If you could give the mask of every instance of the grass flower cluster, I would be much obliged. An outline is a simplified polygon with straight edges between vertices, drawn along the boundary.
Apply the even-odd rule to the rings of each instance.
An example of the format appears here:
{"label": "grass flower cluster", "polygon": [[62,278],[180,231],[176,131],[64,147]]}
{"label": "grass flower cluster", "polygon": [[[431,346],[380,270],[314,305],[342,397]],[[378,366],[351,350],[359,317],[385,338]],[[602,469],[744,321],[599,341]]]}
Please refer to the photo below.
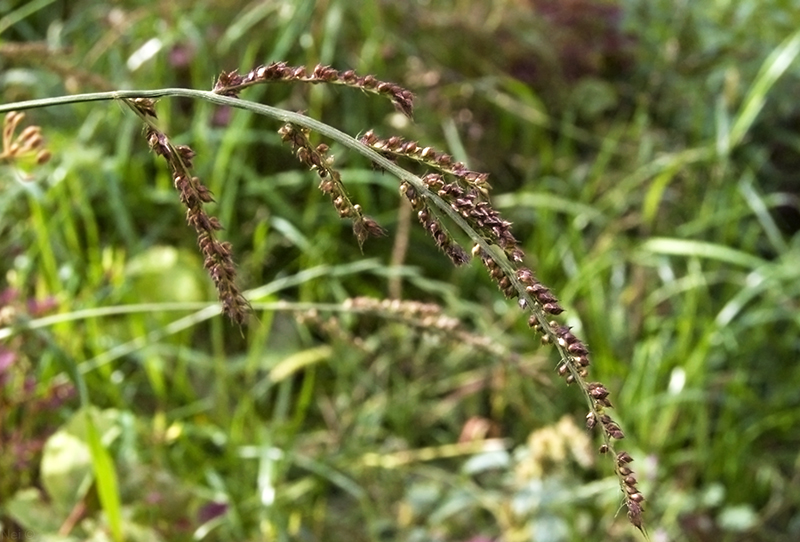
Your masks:
{"label": "grass flower cluster", "polygon": [[[622,430],[607,412],[612,405],[605,385],[588,380],[589,349],[569,328],[551,319],[564,311],[554,294],[535,277],[534,271],[525,265],[525,256],[511,230],[511,225],[493,206],[489,196],[488,173],[472,171],[446,153],[421,143],[396,137],[381,139],[371,129],[357,141],[344,139],[349,145],[370,157],[378,167],[402,171],[399,190],[409,201],[424,229],[455,265],[465,265],[474,256],[481,261],[506,298],[518,298],[519,307],[528,313],[529,326],[541,335],[543,342],[554,345],[560,357],[556,372],[569,384],[577,384],[588,402],[587,428],[602,428],[603,443],[599,450],[612,456],[630,521],[636,528],[643,529],[643,494],[637,489],[635,476],[628,465],[633,459],[627,452],[615,450],[616,442],[624,438]],[[218,233],[223,227],[218,219],[207,214],[203,205],[214,201],[211,192],[192,171],[195,152],[186,145],[175,145],[158,127],[154,95],[169,96],[177,92],[166,90],[146,93],[128,91],[110,95],[121,100],[143,120],[145,138],[152,151],[166,160],[181,203],[186,207],[186,221],[196,232],[205,267],[217,290],[223,311],[234,322],[241,325],[246,321],[248,302],[236,282],[236,268],[230,243],[218,239]],[[412,116],[413,94],[395,84],[320,65],[311,70],[278,62],[252,70],[243,75],[233,72],[223,72],[215,83],[211,94],[226,98],[228,104],[240,101],[239,93],[249,86],[279,82],[341,85],[386,97],[405,115]],[[327,144],[312,145],[309,134],[320,126],[297,115],[285,112],[277,117],[288,121],[279,130],[281,140],[289,144],[300,162],[319,176],[319,189],[329,196],[338,216],[352,220],[354,233],[360,246],[368,237],[384,235],[385,230],[350,199],[341,173],[336,170]],[[19,113],[9,113],[4,130],[4,159],[38,151],[38,161],[47,159],[46,151],[41,150],[41,137],[39,128],[29,127],[14,141],[12,135],[23,116]],[[422,305],[402,305],[391,309],[422,316],[431,311]],[[453,232],[457,232],[459,238],[468,237],[474,246],[468,251]],[[47,106],[53,102],[44,101],[37,104],[16,104],[25,107]],[[364,300],[355,300],[360,309],[371,308]],[[72,102],[100,98],[76,96]],[[408,167],[420,169],[419,176],[409,171]],[[332,133],[328,129],[318,130],[322,136]],[[438,318],[430,327],[442,327]],[[15,109],[15,104],[8,104],[2,110]]]}
{"label": "grass flower cluster", "polygon": [[798,363],[800,228],[796,91],[800,70],[800,12],[783,2],[565,1],[462,0],[446,2],[253,2],[242,0],[161,3],[31,0],[0,8],[0,496],[0,538],[319,541],[446,540],[451,542],[608,539],[664,541],[794,542],[800,538]]}
{"label": "grass flower cluster", "polygon": [[223,228],[218,219],[207,214],[202,205],[214,201],[211,193],[198,177],[192,175],[192,161],[195,155],[194,151],[186,145],[173,145],[165,134],[155,127],[156,114],[153,101],[145,98],[124,100],[145,122],[145,137],[152,151],[166,160],[172,173],[174,185],[179,194],[180,201],[187,208],[186,217],[187,223],[194,228],[198,236],[198,244],[204,257],[204,266],[215,285],[224,313],[235,322],[239,324],[244,323],[247,312],[247,302],[236,283],[236,272],[230,243],[218,240],[216,232]]}

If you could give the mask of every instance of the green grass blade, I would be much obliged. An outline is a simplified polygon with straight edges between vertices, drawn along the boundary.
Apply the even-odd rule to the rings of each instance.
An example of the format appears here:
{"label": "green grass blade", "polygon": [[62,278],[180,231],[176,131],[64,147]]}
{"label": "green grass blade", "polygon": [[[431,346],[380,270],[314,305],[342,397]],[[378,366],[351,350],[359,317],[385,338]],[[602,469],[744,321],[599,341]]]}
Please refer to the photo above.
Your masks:
{"label": "green grass blade", "polygon": [[641,249],[646,252],[669,255],[704,258],[719,261],[752,269],[755,269],[765,264],[764,260],[748,253],[718,244],[700,241],[669,238],[652,238],[642,244]]}
{"label": "green grass blade", "polygon": [[90,409],[85,409],[85,413],[88,443],[92,457],[92,462],[100,503],[105,513],[112,533],[112,538],[117,542],[124,541],[122,530],[122,515],[118,480],[112,459],[108,451],[103,445],[92,417]]}
{"label": "green grass blade", "polygon": [[49,5],[55,2],[55,0],[36,0],[23,5],[18,9],[10,13],[1,19],[0,20],[0,34],[15,24]]}
{"label": "green grass blade", "polygon": [[747,172],[743,178],[739,181],[739,191],[755,214],[761,224],[765,234],[773,248],[776,252],[781,254],[787,252],[789,248],[774,218],[770,212],[767,204],[762,196],[754,186],[754,180],[752,172]]}
{"label": "green grass blade", "polygon": [[728,144],[730,150],[738,145],[752,126],[765,104],[767,95],[775,83],[788,68],[800,52],[800,29],[790,36],[778,47],[767,58],[749,91],[730,131]]}

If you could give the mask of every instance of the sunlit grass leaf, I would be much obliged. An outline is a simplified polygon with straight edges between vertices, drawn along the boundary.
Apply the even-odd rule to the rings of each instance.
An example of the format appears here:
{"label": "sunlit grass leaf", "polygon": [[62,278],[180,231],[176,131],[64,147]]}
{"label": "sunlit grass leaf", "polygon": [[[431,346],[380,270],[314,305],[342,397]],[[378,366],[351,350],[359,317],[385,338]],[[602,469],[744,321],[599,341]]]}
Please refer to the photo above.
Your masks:
{"label": "sunlit grass leaf", "polygon": [[764,106],[769,92],[776,82],[790,66],[800,52],[800,31],[796,31],[782,42],[769,56],[764,62],[750,89],[730,130],[728,145],[730,149],[737,147],[751,127]]}
{"label": "sunlit grass leaf", "polygon": [[115,466],[110,454],[101,440],[101,437],[95,422],[93,409],[86,409],[83,414],[85,418],[86,437],[92,458],[92,464],[100,502],[110,527],[113,539],[117,542],[124,541],[122,526],[122,511],[119,492],[119,485]]}
{"label": "sunlit grass leaf", "polygon": [[709,259],[753,269],[763,265],[764,260],[749,253],[726,246],[709,242],[693,240],[670,238],[650,238],[639,247],[642,251],[660,254],[673,255],[685,257],[696,257]]}

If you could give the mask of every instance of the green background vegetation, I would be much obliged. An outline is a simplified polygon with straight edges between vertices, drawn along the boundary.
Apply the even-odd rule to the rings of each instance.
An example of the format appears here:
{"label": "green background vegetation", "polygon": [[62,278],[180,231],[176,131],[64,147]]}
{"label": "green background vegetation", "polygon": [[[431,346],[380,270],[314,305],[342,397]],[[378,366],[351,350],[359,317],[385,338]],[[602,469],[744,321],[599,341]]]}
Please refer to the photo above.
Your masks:
{"label": "green background vegetation", "polygon": [[[233,242],[242,288],[253,289],[256,320],[241,330],[215,313],[215,297],[165,164],[148,151],[139,120],[118,103],[93,103],[29,111],[26,121],[42,126],[53,159],[27,173],[5,164],[0,172],[0,445],[0,520],[7,537],[25,533],[52,540],[107,540],[122,531],[128,540],[262,540],[546,541],[642,539],[625,519],[611,462],[597,453],[598,441],[583,429],[584,399],[555,375],[555,352],[537,341],[514,302],[505,300],[478,261],[456,270],[414,221],[402,265],[390,265],[393,244],[404,237],[397,181],[335,145],[331,151],[354,200],[389,231],[387,237],[367,241],[362,255],[350,230],[277,136],[277,122],[178,98],[157,103],[165,133],[196,150],[195,171],[217,195],[211,210],[225,224],[224,238]],[[4,103],[101,89],[210,88],[218,72],[284,59],[292,65],[328,64],[399,83],[417,93],[414,122],[405,122],[387,102],[351,89],[279,84],[247,90],[242,97],[311,115],[356,136],[371,128],[446,150],[491,177],[493,202],[513,225],[531,266],[568,309],[563,319],[592,348],[592,376],[608,386],[647,502],[645,519],[651,540],[795,541],[800,538],[800,184],[799,13],[794,3],[778,0],[708,1],[313,0],[21,1],[0,0],[0,95]],[[348,310],[344,300],[357,296],[385,298],[400,281],[403,299],[435,303],[492,348],[480,348],[431,327]],[[13,48],[12,44],[47,42],[47,55]]]}

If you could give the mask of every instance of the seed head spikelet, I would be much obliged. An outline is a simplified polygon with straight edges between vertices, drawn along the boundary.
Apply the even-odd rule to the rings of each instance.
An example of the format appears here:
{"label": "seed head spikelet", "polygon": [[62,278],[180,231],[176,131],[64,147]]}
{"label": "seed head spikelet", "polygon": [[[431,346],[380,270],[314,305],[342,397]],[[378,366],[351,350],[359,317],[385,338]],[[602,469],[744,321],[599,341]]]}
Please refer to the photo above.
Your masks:
{"label": "seed head spikelet", "polygon": [[407,183],[402,183],[400,189],[401,193],[406,197],[415,211],[417,211],[417,216],[424,229],[434,240],[437,246],[450,258],[454,265],[459,266],[466,263],[470,260],[470,256],[452,237],[446,228],[412,186]]}

